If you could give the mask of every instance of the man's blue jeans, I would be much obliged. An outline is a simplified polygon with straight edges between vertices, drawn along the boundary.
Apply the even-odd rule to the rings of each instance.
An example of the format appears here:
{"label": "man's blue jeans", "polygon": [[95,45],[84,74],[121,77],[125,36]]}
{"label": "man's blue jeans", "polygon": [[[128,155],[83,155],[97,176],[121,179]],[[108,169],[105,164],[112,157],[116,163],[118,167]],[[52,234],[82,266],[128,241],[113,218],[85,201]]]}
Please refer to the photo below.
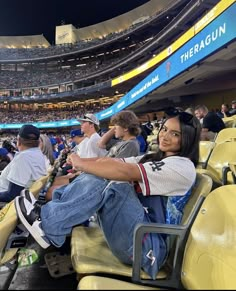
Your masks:
{"label": "man's blue jeans", "polygon": [[[48,239],[55,245],[59,247],[65,242],[66,235],[71,233],[73,226],[81,224],[97,212],[100,223],[109,246],[114,254],[123,262],[128,264],[132,264],[133,248],[133,237],[134,229],[137,224],[150,221],[131,184],[127,182],[114,182],[88,174],[83,173],[69,184],[53,191],[53,199],[42,207],[41,211],[42,227]],[[166,256],[166,245],[163,239],[159,234],[147,235],[143,243],[143,256],[142,267],[154,279]]]}

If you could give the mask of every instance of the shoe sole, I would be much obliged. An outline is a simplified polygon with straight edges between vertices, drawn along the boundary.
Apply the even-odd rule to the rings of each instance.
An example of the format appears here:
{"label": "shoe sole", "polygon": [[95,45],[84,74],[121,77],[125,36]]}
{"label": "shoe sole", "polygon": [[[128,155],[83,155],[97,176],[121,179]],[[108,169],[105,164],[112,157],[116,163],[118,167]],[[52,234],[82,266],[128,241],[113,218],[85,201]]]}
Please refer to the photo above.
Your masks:
{"label": "shoe sole", "polygon": [[18,217],[23,224],[36,241],[41,247],[45,249],[49,247],[50,245],[40,236],[38,234],[28,222],[22,213],[21,210],[19,203],[19,201],[18,200],[22,197],[16,197],[14,201],[15,206],[17,214]]}

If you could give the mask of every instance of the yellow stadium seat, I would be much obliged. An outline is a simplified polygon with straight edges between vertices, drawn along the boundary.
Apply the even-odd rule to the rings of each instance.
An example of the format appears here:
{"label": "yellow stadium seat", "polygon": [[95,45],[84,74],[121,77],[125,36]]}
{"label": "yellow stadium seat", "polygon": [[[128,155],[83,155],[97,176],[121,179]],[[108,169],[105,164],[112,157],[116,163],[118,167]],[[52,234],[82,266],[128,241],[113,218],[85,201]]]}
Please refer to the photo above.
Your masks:
{"label": "yellow stadium seat", "polygon": [[18,249],[18,247],[14,248],[13,244],[10,248],[6,248],[7,243],[10,236],[13,232],[16,227],[18,218],[17,219],[16,209],[15,211],[14,201],[12,201],[4,206],[0,211],[0,265],[2,265],[12,260]]}
{"label": "yellow stadium seat", "polygon": [[236,128],[224,128],[226,129],[222,129],[217,135],[214,142],[217,144],[222,143],[228,141],[236,141]]}
{"label": "yellow stadium seat", "polygon": [[231,128],[236,127],[236,119],[233,115],[232,117],[228,117],[222,118],[222,119],[224,123],[226,128]]}
{"label": "yellow stadium seat", "polygon": [[210,290],[235,289],[236,283],[236,214],[235,210],[236,200],[236,185],[226,185],[218,188],[211,192],[204,202],[191,230],[185,250],[185,254],[183,262],[182,273],[182,279],[183,285],[189,289],[201,289]]}
{"label": "yellow stadium seat", "polygon": [[215,142],[209,141],[200,141],[199,146],[199,162],[197,167],[200,168],[206,168],[208,160],[213,149],[215,145]]}
{"label": "yellow stadium seat", "polygon": [[197,169],[197,172],[206,174],[210,176],[215,184],[214,187],[217,186],[228,184],[233,184],[234,182],[233,177],[231,172],[229,172],[229,164],[236,161],[236,142],[225,142],[217,144],[216,144],[212,151],[209,159],[207,165],[206,169]]}
{"label": "yellow stadium seat", "polygon": [[77,290],[157,290],[160,288],[151,287],[144,285],[140,285],[112,278],[98,276],[94,276],[90,275],[91,276],[86,276],[81,279],[78,286]]}
{"label": "yellow stadium seat", "polygon": [[[107,244],[104,236],[99,227],[86,227],[78,226],[73,229],[71,241],[71,254],[72,264],[79,277],[88,274],[93,274],[97,273],[118,275],[122,276],[131,277],[132,273],[132,267],[121,263],[111,252]],[[199,208],[199,203],[205,198],[202,198],[211,191],[212,185],[212,180],[208,176],[197,174],[197,179],[195,188],[193,190],[192,195],[187,204],[184,211],[182,222],[186,229],[189,227],[189,222],[192,218],[193,212],[197,212]],[[158,273],[158,279],[165,278],[167,274],[165,268]],[[147,278],[148,276],[146,273],[142,272],[142,277]]]}
{"label": "yellow stadium seat", "polygon": [[38,196],[40,192],[40,191],[45,185],[50,175],[49,174],[45,176],[43,176],[34,182],[29,189],[30,192],[37,198],[38,198]]}
{"label": "yellow stadium seat", "polygon": [[[136,284],[122,280],[96,276],[86,276],[81,279],[78,286],[78,290],[139,290],[160,290],[159,286],[165,289],[175,288],[173,289],[198,290],[231,290],[235,289],[236,283],[236,214],[235,210],[236,200],[236,185],[225,185],[216,189],[209,194],[204,201],[200,209],[188,235],[187,241],[184,247],[184,256],[180,263],[181,267],[181,272],[179,272],[173,280],[167,280],[161,284],[159,280],[146,280],[140,279],[134,271],[132,279]],[[141,226],[136,229],[135,236],[135,245],[141,244],[139,231],[142,229],[142,234],[150,231],[150,227]],[[183,230],[177,226],[171,229],[177,233]],[[134,254],[135,262],[137,262],[136,257],[140,254]],[[170,233],[167,229],[166,233]]]}

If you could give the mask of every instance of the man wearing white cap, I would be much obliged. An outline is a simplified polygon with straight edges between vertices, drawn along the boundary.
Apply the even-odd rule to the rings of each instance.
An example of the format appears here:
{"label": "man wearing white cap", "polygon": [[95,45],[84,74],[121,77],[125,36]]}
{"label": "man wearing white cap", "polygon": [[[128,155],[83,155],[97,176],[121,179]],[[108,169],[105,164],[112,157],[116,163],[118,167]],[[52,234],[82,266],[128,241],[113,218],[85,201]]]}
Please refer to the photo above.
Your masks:
{"label": "man wearing white cap", "polygon": [[82,117],[77,119],[81,124],[81,129],[84,134],[90,139],[87,141],[86,148],[81,151],[80,156],[80,157],[85,158],[102,157],[106,155],[107,151],[98,147],[97,143],[98,141],[101,137],[97,132],[99,129],[99,121],[95,115],[88,113]]}

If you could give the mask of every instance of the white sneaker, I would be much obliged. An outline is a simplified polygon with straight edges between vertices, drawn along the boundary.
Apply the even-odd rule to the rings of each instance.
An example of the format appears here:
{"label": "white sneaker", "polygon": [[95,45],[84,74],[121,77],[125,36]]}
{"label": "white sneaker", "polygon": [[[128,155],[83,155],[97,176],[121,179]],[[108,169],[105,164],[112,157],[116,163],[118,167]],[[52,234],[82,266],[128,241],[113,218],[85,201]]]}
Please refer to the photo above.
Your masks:
{"label": "white sneaker", "polygon": [[50,246],[50,242],[46,237],[44,232],[41,227],[41,223],[40,214],[41,207],[37,205],[37,203],[34,205],[29,202],[26,198],[22,196],[19,196],[15,198],[14,203],[15,201],[15,206],[18,217],[22,223],[40,246],[45,249],[49,247]]}

